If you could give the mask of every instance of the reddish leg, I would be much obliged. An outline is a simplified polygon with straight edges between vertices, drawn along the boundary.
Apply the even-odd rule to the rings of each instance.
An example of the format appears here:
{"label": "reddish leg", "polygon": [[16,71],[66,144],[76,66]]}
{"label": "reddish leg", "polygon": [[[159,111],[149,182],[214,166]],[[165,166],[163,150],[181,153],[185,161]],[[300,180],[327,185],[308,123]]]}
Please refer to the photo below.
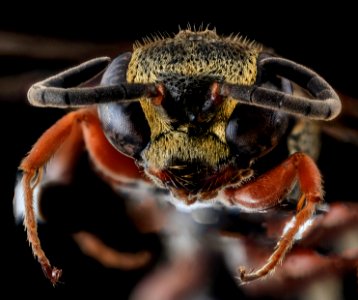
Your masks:
{"label": "reddish leg", "polygon": [[316,209],[317,204],[322,200],[323,195],[321,178],[319,170],[313,160],[308,156],[302,153],[295,153],[277,167],[264,174],[255,180],[237,189],[233,188],[229,188],[225,190],[227,201],[232,205],[237,205],[252,211],[258,211],[273,207],[279,204],[292,186],[297,177],[302,193],[297,205],[297,212],[295,217],[278,242],[275,250],[269,258],[264,266],[257,270],[247,274],[245,268],[240,267],[240,277],[243,282],[258,279],[270,273],[283,259],[286,253],[291,247],[294,241],[296,235],[300,230],[312,216]]}
{"label": "reddish leg", "polygon": [[97,115],[94,110],[84,109],[68,113],[43,134],[33,147],[26,158],[21,162],[20,168],[23,172],[22,184],[24,193],[25,211],[24,225],[27,231],[27,235],[35,257],[37,258],[47,276],[54,285],[61,275],[61,270],[52,267],[41,246],[37,231],[37,226],[33,204],[33,193],[36,186],[41,180],[43,169],[52,156],[65,149],[72,149],[67,145],[72,141],[80,145],[80,139],[84,138],[86,145],[95,164],[107,177],[116,181],[122,179],[133,180],[141,176],[133,161],[129,158],[121,154],[112,147],[106,139],[101,129]]}
{"label": "reddish leg", "polygon": [[83,252],[88,256],[92,257],[98,261],[104,266],[108,268],[115,268],[127,270],[136,269],[144,266],[150,261],[151,257],[150,252],[146,251],[142,251],[135,253],[125,253],[119,252],[108,246],[103,243],[102,241],[92,234],[82,231],[74,234],[74,238],[77,243]]}

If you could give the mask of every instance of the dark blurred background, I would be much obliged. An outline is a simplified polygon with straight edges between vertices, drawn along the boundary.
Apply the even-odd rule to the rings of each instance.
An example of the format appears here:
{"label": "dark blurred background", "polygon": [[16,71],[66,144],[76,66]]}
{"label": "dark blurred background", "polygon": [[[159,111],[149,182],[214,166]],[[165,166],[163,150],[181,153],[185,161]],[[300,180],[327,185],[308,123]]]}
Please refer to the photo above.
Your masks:
{"label": "dark blurred background", "polygon": [[[149,269],[130,272],[104,269],[98,263],[82,255],[70,235],[82,228],[102,235],[107,243],[119,243],[123,250],[140,249],[144,244],[160,251],[160,243],[155,235],[139,236],[122,212],[123,205],[106,185],[101,182],[92,172],[85,156],[81,160],[75,182],[69,187],[55,187],[44,191],[44,210],[49,220],[48,225],[40,225],[40,235],[47,253],[53,262],[64,270],[63,284],[54,289],[44,277],[38,264],[32,257],[22,226],[16,225],[12,213],[13,188],[19,163],[39,136],[65,112],[58,109],[31,108],[26,102],[26,91],[32,83],[60,70],[96,56],[108,55],[114,57],[121,52],[130,50],[132,42],[154,33],[177,33],[179,24],[182,28],[204,25],[216,28],[219,34],[239,33],[276,50],[278,54],[313,68],[338,90],[354,97],[358,97],[357,57],[358,47],[356,40],[358,33],[356,10],[340,2],[331,6],[327,4],[319,10],[313,10],[310,4],[289,1],[282,5],[251,3],[236,0],[233,4],[222,2],[201,4],[200,9],[194,9],[191,3],[167,1],[166,5],[148,1],[145,5],[119,2],[115,4],[97,3],[93,6],[87,4],[79,9],[61,2],[48,2],[47,7],[37,8],[32,4],[13,3],[11,8],[2,10],[0,20],[0,116],[2,140],[1,148],[1,227],[3,235],[1,247],[3,279],[0,285],[2,291],[9,289],[15,293],[20,289],[33,295],[42,295],[50,297],[69,295],[75,291],[87,295],[96,289],[104,293],[115,293],[112,298],[125,299],[133,286]],[[357,148],[350,144],[341,143],[326,135],[323,139],[323,149],[319,164],[324,176],[327,201],[337,200],[356,201],[356,174],[357,167]],[[346,292],[347,300],[350,292]]]}

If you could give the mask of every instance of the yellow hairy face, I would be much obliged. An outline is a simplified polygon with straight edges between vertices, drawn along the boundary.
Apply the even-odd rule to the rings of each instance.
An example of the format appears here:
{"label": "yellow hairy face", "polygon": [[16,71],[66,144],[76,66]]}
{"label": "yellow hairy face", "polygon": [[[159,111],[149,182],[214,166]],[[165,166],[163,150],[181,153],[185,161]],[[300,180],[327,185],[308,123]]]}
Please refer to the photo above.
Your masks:
{"label": "yellow hairy face", "polygon": [[[209,112],[203,113],[206,99],[210,97],[210,89],[215,82],[224,82],[242,85],[251,85],[256,81],[257,71],[257,60],[262,48],[254,43],[249,43],[238,37],[220,37],[214,31],[208,30],[197,32],[185,30],[180,32],[172,38],[156,38],[143,44],[136,44],[127,70],[127,81],[131,83],[154,83],[161,84],[164,88],[164,96],[163,105],[156,105],[148,99],[144,98],[139,101],[149,125],[151,133],[151,142],[142,154],[145,170],[149,176],[158,171],[170,173],[172,177],[189,182],[199,180],[198,176],[204,177],[228,167],[230,156],[230,149],[226,142],[225,131],[229,119],[237,104],[233,99],[225,98]],[[184,117],[190,112],[192,119]]]}

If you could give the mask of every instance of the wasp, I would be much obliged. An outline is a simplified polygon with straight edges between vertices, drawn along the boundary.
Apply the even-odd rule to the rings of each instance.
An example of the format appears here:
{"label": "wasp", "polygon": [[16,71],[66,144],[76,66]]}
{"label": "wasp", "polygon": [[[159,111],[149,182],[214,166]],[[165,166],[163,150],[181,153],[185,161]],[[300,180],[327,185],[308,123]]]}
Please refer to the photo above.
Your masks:
{"label": "wasp", "polygon": [[[66,144],[78,144],[83,141],[95,167],[111,185],[121,189],[140,182],[153,187],[153,191],[161,190],[168,200],[176,206],[191,209],[216,205],[239,208],[249,212],[262,212],[280,205],[298,186],[297,209],[295,217],[287,225],[275,249],[262,267],[249,273],[241,266],[239,275],[242,283],[263,277],[274,270],[292,246],[297,235],[308,224],[323,200],[323,192],[321,174],[313,158],[314,154],[310,142],[303,143],[299,141],[315,140],[310,128],[311,120],[331,120],[340,113],[341,103],[337,94],[325,80],[311,69],[279,56],[259,45],[236,36],[224,37],[218,35],[215,30],[192,31],[180,30],[174,37],[156,38],[134,45],[133,52],[123,53],[112,61],[106,57],[96,58],[32,85],[28,92],[29,103],[36,106],[74,109],[63,117],[43,134],[20,164],[22,197],[25,205],[24,223],[33,252],[50,281],[55,284],[61,276],[61,270],[52,266],[41,247],[34,209],[34,194],[43,177],[45,167],[52,157]],[[104,71],[100,86],[80,86]],[[298,95],[294,93],[293,84],[304,92]]]}

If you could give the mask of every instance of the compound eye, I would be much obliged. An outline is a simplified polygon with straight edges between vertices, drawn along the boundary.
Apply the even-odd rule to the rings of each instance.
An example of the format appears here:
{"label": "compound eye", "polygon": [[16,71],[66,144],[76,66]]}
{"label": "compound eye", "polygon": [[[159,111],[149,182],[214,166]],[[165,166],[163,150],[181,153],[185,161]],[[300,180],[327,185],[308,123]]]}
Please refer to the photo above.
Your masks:
{"label": "compound eye", "polygon": [[226,139],[228,144],[233,152],[233,153],[241,155],[243,152],[248,152],[247,150],[249,142],[247,137],[247,133],[248,129],[246,128],[245,119],[245,115],[240,113],[240,108],[236,107],[231,116],[228,122],[226,129]]}
{"label": "compound eye", "polygon": [[256,107],[244,105],[237,105],[230,118],[226,130],[226,140],[231,149],[232,153],[237,157],[250,159],[260,157],[275,146],[287,129],[288,123],[287,116],[279,112],[271,111]]}
{"label": "compound eye", "polygon": [[102,125],[103,130],[107,138],[116,149],[124,154],[136,159],[140,159],[140,154],[150,141],[150,129],[140,105],[140,103],[133,103],[122,104],[116,103],[104,104],[99,106],[99,115]]}

